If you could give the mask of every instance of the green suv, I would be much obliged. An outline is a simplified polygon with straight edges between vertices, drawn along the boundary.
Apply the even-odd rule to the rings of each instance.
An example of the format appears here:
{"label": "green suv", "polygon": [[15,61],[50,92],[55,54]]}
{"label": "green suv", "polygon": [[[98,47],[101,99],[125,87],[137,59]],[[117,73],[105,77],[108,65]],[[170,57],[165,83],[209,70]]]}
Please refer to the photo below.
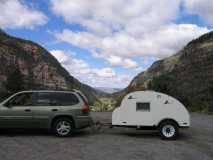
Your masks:
{"label": "green suv", "polygon": [[0,105],[0,128],[41,128],[48,129],[54,132],[58,136],[68,136],[76,129],[80,129],[85,128],[91,125],[92,121],[89,113],[89,109],[88,102],[85,96],[81,92],[77,90],[71,91],[23,91],[15,94],[10,97],[4,101]]}

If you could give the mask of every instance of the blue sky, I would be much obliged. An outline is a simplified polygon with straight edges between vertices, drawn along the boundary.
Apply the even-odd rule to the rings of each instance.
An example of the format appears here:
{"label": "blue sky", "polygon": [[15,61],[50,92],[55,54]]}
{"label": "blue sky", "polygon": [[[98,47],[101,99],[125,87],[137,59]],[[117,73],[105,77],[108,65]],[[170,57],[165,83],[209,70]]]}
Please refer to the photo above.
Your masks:
{"label": "blue sky", "polygon": [[135,75],[148,68],[154,61],[170,56],[176,53],[189,41],[211,30],[213,23],[213,5],[209,4],[208,0],[163,0],[159,1],[155,0],[94,0],[92,4],[90,0],[36,0],[4,0],[0,2],[1,15],[0,16],[0,27],[4,29],[9,34],[36,42],[46,48],[71,74],[81,81],[95,87],[109,87],[122,88],[127,86]]}

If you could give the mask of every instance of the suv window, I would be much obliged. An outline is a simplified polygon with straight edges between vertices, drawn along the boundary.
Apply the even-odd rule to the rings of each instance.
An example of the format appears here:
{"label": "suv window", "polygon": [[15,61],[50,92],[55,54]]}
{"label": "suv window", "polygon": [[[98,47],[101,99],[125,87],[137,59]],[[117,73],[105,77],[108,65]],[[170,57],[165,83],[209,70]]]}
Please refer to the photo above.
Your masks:
{"label": "suv window", "polygon": [[58,100],[59,105],[64,106],[74,105],[78,103],[79,103],[79,101],[75,94],[69,93],[56,93],[56,96],[55,94],[56,98],[57,102]]}
{"label": "suv window", "polygon": [[86,104],[88,104],[88,100],[87,99],[82,93],[78,92],[76,92],[84,102]]}
{"label": "suv window", "polygon": [[78,103],[79,103],[79,101],[75,94],[69,93],[62,93],[52,92],[54,93],[46,92],[39,92],[41,93],[37,93],[37,95],[35,99],[35,105],[38,106],[65,106],[74,105]]}
{"label": "suv window", "polygon": [[34,99],[34,104],[37,106],[50,106],[51,104],[51,99],[53,104],[54,103],[53,100],[53,99],[49,93],[45,92],[40,92],[42,93],[36,93],[35,100]]}
{"label": "suv window", "polygon": [[21,93],[15,96],[6,103],[7,106],[31,106],[33,103],[32,93]]}

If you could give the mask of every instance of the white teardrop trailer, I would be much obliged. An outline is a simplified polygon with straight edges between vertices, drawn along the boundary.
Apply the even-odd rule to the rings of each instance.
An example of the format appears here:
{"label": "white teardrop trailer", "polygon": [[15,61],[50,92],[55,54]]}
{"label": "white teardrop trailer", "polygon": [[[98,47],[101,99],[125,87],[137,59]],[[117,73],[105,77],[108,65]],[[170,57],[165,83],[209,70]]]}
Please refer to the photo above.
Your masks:
{"label": "white teardrop trailer", "polygon": [[152,91],[138,91],[127,94],[122,101],[121,106],[115,109],[112,114],[112,122],[111,127],[127,127],[141,129],[158,129],[161,137],[168,140],[177,138],[179,132],[179,128],[188,128],[190,125],[190,117],[189,113],[185,107],[179,101],[172,97],[165,94]]}

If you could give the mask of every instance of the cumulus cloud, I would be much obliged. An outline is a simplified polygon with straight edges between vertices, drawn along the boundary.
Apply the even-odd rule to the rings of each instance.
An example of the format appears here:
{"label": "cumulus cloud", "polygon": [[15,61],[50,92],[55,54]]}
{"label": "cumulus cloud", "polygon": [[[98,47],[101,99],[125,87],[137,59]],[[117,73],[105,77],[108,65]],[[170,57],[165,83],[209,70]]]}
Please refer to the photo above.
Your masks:
{"label": "cumulus cloud", "polygon": [[113,66],[121,66],[125,68],[134,68],[138,67],[138,66],[137,62],[136,62],[131,59],[127,58],[122,58],[118,56],[112,55],[108,56],[110,57],[106,57],[106,60]]}
{"label": "cumulus cloud", "polygon": [[167,23],[176,18],[179,7],[180,0],[163,0],[159,1],[155,0],[109,0],[92,0],[92,4],[90,0],[51,0],[52,4],[52,9],[55,14],[63,17],[67,22],[79,24],[86,27],[90,31],[101,34],[109,34],[120,30],[123,28],[131,33],[131,32],[135,33],[134,28],[140,28],[140,30],[147,29],[151,30],[156,29],[159,25]]}
{"label": "cumulus cloud", "polygon": [[121,66],[125,68],[137,68],[139,64],[132,59],[135,57],[148,57],[163,58],[171,55],[175,53],[185,45],[189,41],[209,31],[208,28],[190,24],[175,24],[174,20],[178,17],[181,0],[163,0],[159,1],[153,0],[128,0],[130,1],[122,0],[94,0],[92,4],[90,0],[51,0],[52,9],[55,14],[64,18],[66,22],[78,24],[84,28],[84,30],[76,32],[66,29],[55,34],[56,38],[60,41],[69,43],[78,47],[86,49],[91,52],[94,57],[104,59],[113,66]]}
{"label": "cumulus cloud", "polygon": [[211,24],[213,24],[213,3],[208,0],[184,0],[184,3],[188,12],[192,14],[196,14],[200,16],[202,18],[207,22]]}
{"label": "cumulus cloud", "polygon": [[115,71],[111,68],[104,68],[102,69],[92,69],[91,71],[95,73],[97,76],[107,78],[111,78],[116,76],[116,75]]}
{"label": "cumulus cloud", "polygon": [[110,87],[126,87],[129,83],[132,77],[128,75],[124,74],[120,74],[116,73],[113,69],[108,67],[104,68],[95,68],[91,67],[88,63],[81,59],[76,59],[78,58],[73,57],[73,55],[68,53],[61,50],[53,50],[49,52],[62,64],[62,65],[71,75],[77,78],[82,82],[96,87],[101,87],[106,86],[104,87],[109,87],[109,81],[110,83]]}
{"label": "cumulus cloud", "polygon": [[[56,38],[61,41],[66,42],[71,44],[82,48],[87,49],[96,57],[103,58],[107,60],[110,64],[115,65],[119,65],[128,68],[137,67],[137,63],[130,59],[130,57],[138,56],[154,57],[159,58],[163,58],[169,56],[173,54],[180,49],[189,41],[209,31],[208,29],[203,27],[199,27],[195,25],[189,24],[171,24],[169,25],[163,26],[151,32],[144,33],[139,37],[130,35],[126,33],[121,32],[115,34],[111,36],[101,37],[92,33],[84,32],[74,32],[70,30],[64,30],[60,33],[56,33]],[[125,57],[129,57],[128,59]]]}
{"label": "cumulus cloud", "polygon": [[3,28],[29,28],[31,29],[35,27],[36,26],[43,25],[46,23],[47,23],[48,18],[41,12],[35,9],[31,8],[25,4],[23,0],[1,0],[0,5],[0,12],[1,10],[0,17],[0,27]]}

